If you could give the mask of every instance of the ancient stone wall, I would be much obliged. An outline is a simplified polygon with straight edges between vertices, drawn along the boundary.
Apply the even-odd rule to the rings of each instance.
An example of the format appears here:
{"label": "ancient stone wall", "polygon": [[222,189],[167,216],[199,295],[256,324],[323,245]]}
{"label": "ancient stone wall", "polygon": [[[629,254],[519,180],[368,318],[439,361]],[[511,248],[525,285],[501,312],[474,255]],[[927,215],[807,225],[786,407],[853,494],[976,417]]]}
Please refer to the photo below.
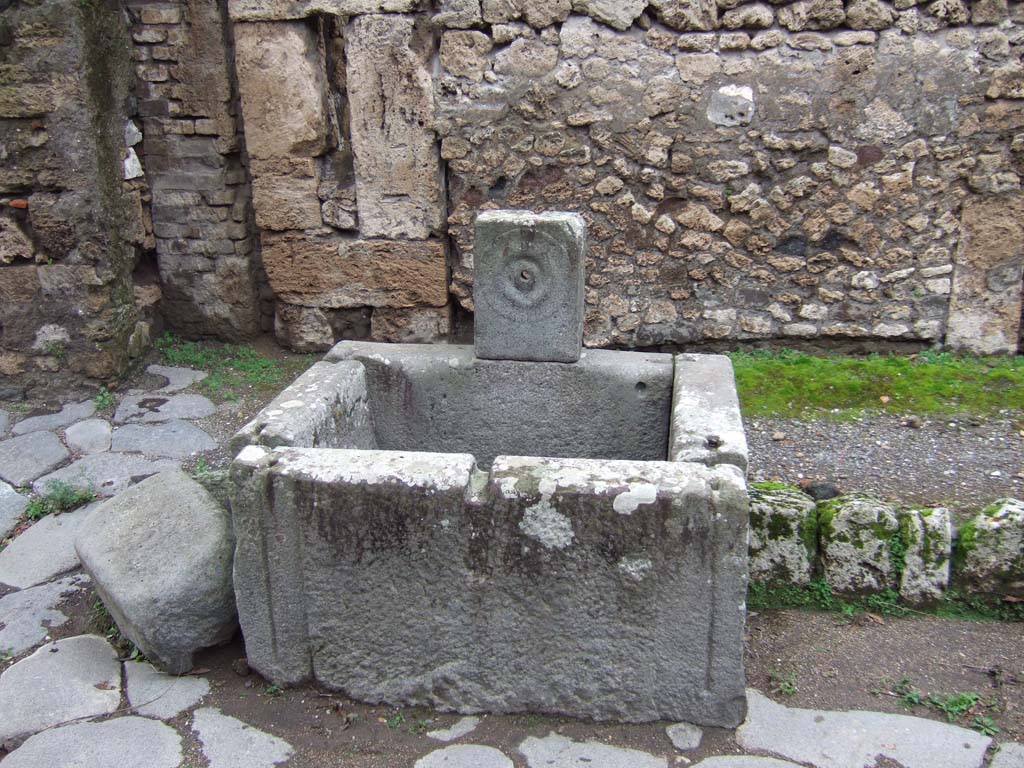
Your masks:
{"label": "ancient stone wall", "polygon": [[450,292],[463,308],[472,311],[473,221],[480,209],[578,210],[589,223],[587,345],[643,347],[716,341],[831,339],[944,342],[957,349],[988,353],[1013,351],[1020,337],[1022,251],[1019,227],[1021,125],[1023,14],[1000,0],[946,0],[750,2],[701,0],[606,2],[599,0],[437,0],[232,0],[238,66],[267,271],[278,300],[278,334],[291,345],[324,346],[339,332],[338,318],[372,312],[375,337],[431,339],[447,329],[439,266],[449,234]]}
{"label": "ancient stone wall", "polygon": [[71,3],[55,0],[3,3],[0,18],[0,397],[19,398],[27,387],[43,392],[84,379],[108,381],[126,368],[130,351],[138,353],[148,336],[149,292],[135,290],[133,275],[145,239],[144,184],[132,178],[127,160],[125,126],[130,104],[130,44],[117,3],[88,0]]}
{"label": "ancient stone wall", "polygon": [[232,340],[248,338],[269,326],[273,295],[265,287],[257,248],[233,67],[232,44],[224,4],[206,0],[129,0],[128,6],[137,81],[138,115],[142,128],[141,161],[153,192],[152,214],[157,260],[163,293],[162,311],[169,329],[190,337],[210,337]]}

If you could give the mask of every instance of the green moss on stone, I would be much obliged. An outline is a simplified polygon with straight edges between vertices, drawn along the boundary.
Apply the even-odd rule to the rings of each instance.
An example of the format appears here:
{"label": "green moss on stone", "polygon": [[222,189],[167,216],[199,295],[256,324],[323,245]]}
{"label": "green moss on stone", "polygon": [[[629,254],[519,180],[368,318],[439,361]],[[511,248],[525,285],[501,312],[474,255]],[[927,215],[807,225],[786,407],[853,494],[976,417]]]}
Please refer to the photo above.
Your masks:
{"label": "green moss on stone", "polygon": [[759,481],[757,482],[751,483],[749,487],[753,490],[764,491],[788,491],[801,492],[798,488],[792,485],[780,482],[768,481]]}

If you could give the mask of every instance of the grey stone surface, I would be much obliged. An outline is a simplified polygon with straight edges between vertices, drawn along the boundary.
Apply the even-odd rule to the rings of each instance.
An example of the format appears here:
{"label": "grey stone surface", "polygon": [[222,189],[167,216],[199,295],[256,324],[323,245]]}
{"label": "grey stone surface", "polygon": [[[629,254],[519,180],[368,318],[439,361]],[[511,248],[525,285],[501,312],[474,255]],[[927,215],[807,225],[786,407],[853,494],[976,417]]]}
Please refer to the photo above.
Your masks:
{"label": "grey stone surface", "polygon": [[477,216],[475,228],[473,299],[475,304],[474,327],[474,344],[476,355],[481,358],[529,361],[574,362],[580,358],[584,315],[584,279],[587,238],[585,221],[577,214],[551,212],[538,214],[527,211],[484,211]]}
{"label": "grey stone surface", "polygon": [[969,587],[975,590],[1009,595],[1024,598],[1024,501],[1013,499],[1001,499],[989,506],[961,527],[959,533],[961,549],[964,553],[961,577]]}
{"label": "grey stone surface", "polygon": [[355,447],[473,454],[484,467],[500,454],[663,461],[666,457],[672,390],[673,363],[671,355],[585,350],[576,364],[477,359],[470,346],[384,344],[341,342],[327,356],[328,361],[354,359],[365,365],[376,445],[355,443]]}
{"label": "grey stone surface", "polygon": [[91,513],[96,505],[90,505],[75,511],[44,517],[19,535],[0,554],[0,583],[19,588],[24,588],[39,584],[78,566],[79,560],[74,548],[74,538],[81,524]]}
{"label": "grey stone surface", "polygon": [[231,469],[238,489],[232,507],[236,536],[235,586],[249,663],[264,676],[281,683],[314,678],[357,699],[433,707],[465,713],[533,711],[629,721],[669,719],[724,726],[736,726],[744,712],[742,644],[746,582],[746,491],[740,470],[728,465],[709,468],[696,464],[498,457],[488,475],[476,470],[471,455],[247,446]]}
{"label": "grey stone surface", "polygon": [[237,719],[227,716],[213,708],[203,708],[194,712],[192,729],[197,735],[210,768],[269,768],[287,761],[295,752],[287,742],[257,729]]}
{"label": "grey stone surface", "polygon": [[92,576],[97,590],[122,632],[134,642],[147,657],[171,673],[180,674],[191,670],[194,652],[229,640],[237,627],[230,569],[234,542],[228,514],[207,491],[177,469],[151,477],[104,503],[80,530],[75,545],[85,570]]}
{"label": "grey stone surface", "polygon": [[817,543],[815,509],[816,505],[813,499],[795,487],[777,488],[770,484],[755,484],[749,488],[750,509],[749,573],[751,582],[768,582],[775,581],[788,584],[808,584],[812,578],[817,554]]}
{"label": "grey stone surface", "polygon": [[[952,537],[952,526],[950,512],[943,508],[901,510],[898,515],[901,529],[901,537],[906,545],[903,568],[900,579],[899,591],[902,598],[911,603],[930,603],[941,598],[949,585]],[[1024,556],[1024,545],[1020,551]]]}
{"label": "grey stone surface", "polygon": [[0,478],[16,487],[24,486],[63,463],[70,455],[57,437],[49,432],[35,432],[0,442]]}
{"label": "grey stone surface", "polygon": [[426,736],[432,739],[444,742],[451,742],[471,733],[480,724],[480,718],[476,717],[463,717],[448,728],[435,730],[427,732]]}
{"label": "grey stone surface", "polygon": [[908,768],[980,768],[991,739],[965,728],[922,718],[862,711],[836,712],[791,708],[777,704],[755,690],[748,690],[748,717],[737,733],[737,741],[743,749],[770,753],[818,768],[862,768],[866,765],[875,765],[880,755]]}
{"label": "grey stone surface", "polygon": [[9,414],[6,410],[0,409],[0,437],[5,436],[9,425]]}
{"label": "grey stone surface", "polygon": [[738,756],[718,756],[705,759],[698,763],[694,764],[693,768],[802,768],[798,764],[769,757],[749,756],[742,755]]}
{"label": "grey stone surface", "polygon": [[492,747],[479,745],[454,745],[434,751],[416,761],[413,768],[513,768],[513,762],[499,750]]}
{"label": "grey stone surface", "polygon": [[17,436],[37,431],[50,431],[62,428],[92,416],[96,409],[95,404],[90,400],[77,403],[71,403],[63,406],[59,412],[26,418],[16,423],[11,430],[13,435]]}
{"label": "grey stone surface", "polygon": [[130,422],[157,423],[179,419],[197,419],[212,415],[216,410],[215,405],[207,398],[201,395],[190,393],[169,395],[154,393],[149,393],[141,395],[130,396],[123,399],[115,412],[113,419],[115,425]]}
{"label": "grey stone surface", "polygon": [[99,453],[109,450],[111,445],[111,426],[105,419],[88,419],[72,425],[65,430],[65,439],[68,446],[74,452],[84,454]]}
{"label": "grey stone surface", "polygon": [[745,472],[748,464],[748,453],[731,361],[723,355],[680,354],[675,356],[675,366],[671,424],[669,443],[669,459],[675,461],[693,461],[712,466],[718,464],[732,464]]}
{"label": "grey stone surface", "polygon": [[683,722],[670,725],[666,727],[666,734],[677,749],[685,751],[695,749],[699,746],[702,739],[703,733],[702,729],[690,723]]}
{"label": "grey stone surface", "polygon": [[55,481],[66,482],[77,488],[93,490],[98,496],[107,497],[120,493],[131,484],[159,472],[179,468],[178,462],[168,459],[149,459],[139,456],[109,453],[90,454],[67,466],[40,478],[33,485],[33,490],[37,493],[44,493],[48,484]]}
{"label": "grey stone surface", "polygon": [[29,502],[28,497],[19,493],[8,484],[0,481],[0,540],[4,539],[13,529],[20,516]]}
{"label": "grey stone surface", "polygon": [[167,378],[168,383],[156,391],[160,393],[175,393],[203,380],[208,376],[206,372],[188,368],[151,364],[146,369],[147,373]]}
{"label": "grey stone surface", "polygon": [[668,760],[637,750],[612,746],[597,742],[577,742],[558,734],[552,733],[543,738],[529,737],[520,744],[518,751],[526,760],[529,768],[578,768],[582,765],[592,765],[604,768],[668,768]]}
{"label": "grey stone surface", "polygon": [[897,587],[895,569],[892,561],[889,540],[900,532],[896,508],[882,501],[865,495],[850,495],[836,498],[825,503],[819,513],[819,535],[823,578],[835,591],[843,593],[859,593],[877,591]]}
{"label": "grey stone surface", "polygon": [[1024,768],[1024,744],[1012,742],[1006,742],[1001,745],[991,761],[989,768]]}
{"label": "grey stone surface", "polygon": [[149,663],[128,660],[124,664],[126,683],[126,692],[129,703],[134,711],[143,716],[164,720],[170,719],[199,703],[201,699],[210,692],[210,684],[205,678],[191,676],[171,676],[157,670]]}
{"label": "grey stone surface", "polygon": [[196,453],[213,449],[218,444],[203,430],[190,422],[174,420],[165,423],[153,425],[129,424],[118,427],[113,433],[111,447],[114,452],[140,453],[153,457],[184,458]]}
{"label": "grey stone surface", "polygon": [[0,678],[0,710],[4,715],[0,720],[0,742],[29,735],[76,718],[93,717],[114,712],[120,703],[121,668],[114,650],[102,637],[85,635],[60,640],[40,647],[36,652],[7,669]]}
{"label": "grey stone surface", "polygon": [[174,729],[162,723],[138,717],[121,717],[98,723],[79,723],[50,730],[33,736],[4,760],[4,768],[53,768],[58,765],[72,768],[178,768],[182,758],[181,738]]}
{"label": "grey stone surface", "polygon": [[313,365],[284,390],[234,436],[230,444],[232,453],[236,453],[247,445],[341,448],[376,448],[371,417],[364,366],[355,360],[332,363],[322,361]]}
{"label": "grey stone surface", "polygon": [[45,640],[51,628],[61,626],[69,619],[59,608],[64,599],[82,591],[89,582],[88,576],[80,574],[44,584],[17,591],[0,598],[0,655],[5,651],[16,656]]}

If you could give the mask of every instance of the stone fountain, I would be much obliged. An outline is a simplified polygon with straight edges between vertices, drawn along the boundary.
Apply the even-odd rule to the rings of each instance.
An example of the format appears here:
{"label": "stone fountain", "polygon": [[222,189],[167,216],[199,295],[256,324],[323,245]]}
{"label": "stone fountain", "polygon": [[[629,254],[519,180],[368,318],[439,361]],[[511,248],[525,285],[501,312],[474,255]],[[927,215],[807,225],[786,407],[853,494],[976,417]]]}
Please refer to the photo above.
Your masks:
{"label": "stone fountain", "polygon": [[250,665],[275,684],[314,682],[361,700],[461,712],[538,712],[619,721],[684,720],[709,725],[735,727],[745,714],[742,650],[747,570],[746,448],[730,361],[722,356],[582,350],[585,225],[575,214],[502,211],[481,213],[475,226],[475,346],[340,343],[286,389],[235,437],[233,518],[236,536],[235,591]]}

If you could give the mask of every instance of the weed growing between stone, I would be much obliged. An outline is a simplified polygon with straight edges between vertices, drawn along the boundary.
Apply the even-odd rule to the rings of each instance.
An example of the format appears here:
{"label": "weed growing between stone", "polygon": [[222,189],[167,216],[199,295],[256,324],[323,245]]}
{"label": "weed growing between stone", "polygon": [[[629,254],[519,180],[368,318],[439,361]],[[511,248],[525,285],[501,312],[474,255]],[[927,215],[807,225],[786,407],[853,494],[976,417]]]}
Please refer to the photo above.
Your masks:
{"label": "weed growing between stone", "polygon": [[238,400],[243,392],[254,389],[260,390],[278,386],[298,374],[299,370],[313,363],[310,358],[304,366],[283,362],[264,356],[248,345],[224,345],[205,342],[184,341],[169,333],[165,333],[155,344],[169,365],[186,367],[206,371],[209,375],[199,384],[210,396],[232,401]]}
{"label": "weed growing between stone", "polygon": [[883,680],[881,686],[871,691],[876,695],[886,694],[896,697],[902,706],[912,710],[918,707],[927,707],[943,713],[950,723],[961,722],[987,736],[995,736],[999,731],[989,713],[999,710],[998,698],[992,697],[984,697],[974,691],[966,691],[947,694],[928,694],[917,690],[909,679],[904,678],[894,683],[890,680]]}
{"label": "weed growing between stone", "polygon": [[821,580],[815,580],[806,585],[753,583],[749,585],[747,601],[748,608],[755,611],[789,609],[816,610],[834,612],[850,618],[865,613],[895,617],[932,614],[940,617],[982,621],[1024,621],[1024,604],[978,595],[966,595],[951,588],[935,606],[920,608],[906,605],[895,590],[890,589],[862,597],[835,596],[830,585]]}
{"label": "weed growing between stone", "polygon": [[80,489],[66,482],[54,480],[46,484],[45,493],[32,499],[26,508],[24,514],[30,520],[37,520],[47,515],[68,511],[84,504],[94,501],[97,497],[95,492],[91,489]]}
{"label": "weed growing between stone", "polygon": [[97,409],[100,411],[111,409],[116,403],[115,395],[105,387],[101,387],[100,391],[93,397],[93,402]]}
{"label": "weed growing between stone", "polygon": [[96,630],[108,640],[118,653],[120,659],[128,659],[136,661],[147,661],[145,655],[126,637],[122,634],[111,614],[101,599],[97,596],[90,610],[89,617],[90,622]]}
{"label": "weed growing between stone", "polygon": [[931,351],[909,356],[871,354],[863,357],[819,356],[787,350],[776,352],[760,351],[731,353],[743,414],[748,417],[798,417],[811,415],[850,418],[867,411],[916,414],[943,413],[989,414],[1005,410],[1024,411],[1024,357],[972,358]]}

